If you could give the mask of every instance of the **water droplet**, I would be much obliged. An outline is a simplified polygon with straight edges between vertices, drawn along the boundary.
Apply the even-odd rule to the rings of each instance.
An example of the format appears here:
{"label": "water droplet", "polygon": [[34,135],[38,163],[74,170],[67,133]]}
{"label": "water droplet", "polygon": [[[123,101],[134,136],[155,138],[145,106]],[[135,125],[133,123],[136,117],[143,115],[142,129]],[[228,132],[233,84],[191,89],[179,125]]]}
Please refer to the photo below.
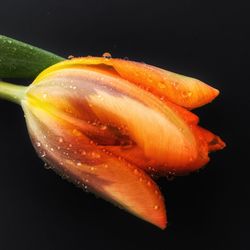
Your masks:
{"label": "water droplet", "polygon": [[176,88],[177,87],[179,83],[178,82],[172,81],[171,84]]}
{"label": "water droplet", "polygon": [[178,130],[182,132],[184,131],[184,129],[180,127],[178,127]]}
{"label": "water droplet", "polygon": [[74,58],[74,56],[73,55],[69,55],[68,58],[69,60]]}
{"label": "water droplet", "polygon": [[54,150],[54,148],[49,149],[53,152]]}
{"label": "water droplet", "polygon": [[147,181],[147,185],[150,186],[153,184],[149,181]]}
{"label": "water droplet", "polygon": [[42,143],[38,142],[36,143],[37,147],[40,147],[42,145],[40,144]]}
{"label": "water droplet", "polygon": [[166,87],[166,86],[163,82],[159,82],[158,85],[159,88],[161,89],[165,89]]}
{"label": "water droplet", "polygon": [[156,204],[154,207],[155,210],[158,210],[159,208],[158,204],[157,206]]}
{"label": "water droplet", "polygon": [[142,176],[141,178],[140,176],[139,181],[142,182],[143,180]]}
{"label": "water droplet", "polygon": [[189,160],[191,162],[195,159],[192,157],[190,157]]}
{"label": "water droplet", "polygon": [[46,163],[44,163],[45,170],[46,169],[50,169],[52,167]]}
{"label": "water droplet", "polygon": [[91,167],[90,170],[93,171],[96,169],[93,167]]}
{"label": "water droplet", "polygon": [[44,100],[45,99],[47,98],[47,94],[45,92],[43,95]]}
{"label": "water droplet", "polygon": [[62,137],[60,137],[58,141],[61,143],[64,141]]}
{"label": "water droplet", "polygon": [[74,135],[78,137],[82,135],[82,134],[79,130],[75,129],[74,128],[72,132],[73,134]]}
{"label": "water droplet", "polygon": [[84,150],[82,150],[81,153],[81,155],[86,155],[86,151]]}
{"label": "water droplet", "polygon": [[129,60],[129,58],[127,57],[122,58],[125,60]]}
{"label": "water droplet", "polygon": [[8,43],[11,44],[12,44],[12,41],[11,40],[7,40]]}
{"label": "water droplet", "polygon": [[97,96],[102,102],[104,100],[103,96],[99,94]]}
{"label": "water droplet", "polygon": [[79,162],[78,161],[77,166],[81,166],[82,164],[83,163]]}
{"label": "water droplet", "polygon": [[103,131],[107,129],[107,126],[106,125],[102,125],[100,128],[100,130],[104,130]]}
{"label": "water droplet", "polygon": [[44,150],[40,156],[42,158],[43,158],[47,155],[46,154]]}
{"label": "water droplet", "polygon": [[187,98],[192,96],[192,92],[188,91],[183,91],[182,93],[182,97]]}
{"label": "water droplet", "polygon": [[92,152],[91,155],[93,158],[100,158],[101,157],[100,154],[99,154],[96,152]]}
{"label": "water droplet", "polygon": [[106,58],[107,59],[113,58],[112,57],[112,55],[108,52],[104,52],[106,53],[103,53],[102,57]]}
{"label": "water droplet", "polygon": [[139,174],[139,171],[136,169],[135,168],[133,172],[136,174]]}
{"label": "water droplet", "polygon": [[106,164],[104,164],[104,168],[108,168],[108,165]]}

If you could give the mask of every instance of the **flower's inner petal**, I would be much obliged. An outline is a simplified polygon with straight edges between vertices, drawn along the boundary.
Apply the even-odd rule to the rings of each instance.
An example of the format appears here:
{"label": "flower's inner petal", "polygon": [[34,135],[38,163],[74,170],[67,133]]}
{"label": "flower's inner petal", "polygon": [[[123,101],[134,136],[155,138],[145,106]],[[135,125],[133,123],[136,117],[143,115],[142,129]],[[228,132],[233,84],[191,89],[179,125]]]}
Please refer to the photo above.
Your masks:
{"label": "flower's inner petal", "polygon": [[58,69],[75,65],[95,65],[99,67],[103,67],[103,65],[111,66],[123,78],[151,92],[161,98],[165,98],[176,104],[190,109],[198,107],[210,102],[219,94],[218,90],[196,79],[178,74],[152,66],[142,63],[119,59],[110,59],[99,57],[84,57],[82,58],[78,58],[62,62],[51,67],[44,72],[37,80],[39,81],[41,77],[56,69]]}
{"label": "flower's inner petal", "polygon": [[[197,149],[195,139],[186,123],[170,108],[163,102],[150,93],[122,79],[90,70],[82,68],[72,68],[70,69],[62,69],[52,73],[31,88],[29,92],[29,96],[35,97],[52,106],[49,110],[59,110],[67,116],[76,120],[75,124],[81,123],[98,124],[105,127],[105,132],[110,141],[110,146],[122,146],[133,145],[140,149],[143,155],[145,161],[154,162],[165,169],[172,169],[181,166],[184,168],[189,165],[191,160],[197,158]],[[112,138],[109,133],[113,134],[114,140],[112,144]],[[98,144],[103,144],[98,141],[97,135],[96,137]],[[84,131],[85,135],[90,136]]]}
{"label": "flower's inner petal", "polygon": [[161,228],[165,228],[166,224],[166,212],[163,198],[158,187],[149,176],[139,169],[121,158],[113,155],[100,147],[81,132],[76,133],[76,128],[69,122],[56,116],[48,110],[36,105],[31,105],[27,101],[23,101],[23,106],[26,116],[29,131],[34,145],[40,156],[57,172],[79,186],[94,192],[98,195],[118,205],[145,220]]}

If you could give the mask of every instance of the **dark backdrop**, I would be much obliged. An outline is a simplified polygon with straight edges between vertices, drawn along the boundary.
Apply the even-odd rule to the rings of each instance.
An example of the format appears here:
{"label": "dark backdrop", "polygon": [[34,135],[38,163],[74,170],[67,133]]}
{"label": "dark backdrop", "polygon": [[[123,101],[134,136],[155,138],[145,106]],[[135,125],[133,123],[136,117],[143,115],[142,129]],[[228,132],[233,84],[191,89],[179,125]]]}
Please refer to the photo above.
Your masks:
{"label": "dark backdrop", "polygon": [[184,74],[199,78],[221,90],[221,95],[216,101],[196,111],[201,117],[201,124],[220,135],[228,145],[225,150],[212,155],[212,160],[205,169],[185,177],[179,177],[172,181],[160,178],[159,183],[166,198],[169,224],[167,229],[163,231],[123,211],[104,201],[82,191],[44,168],[41,160],[36,156],[28,137],[21,109],[14,104],[0,101],[0,245],[0,250],[81,249],[166,249],[170,250],[185,249],[199,250],[249,249],[249,228],[247,224],[249,188],[247,171],[249,167],[249,143],[250,139],[249,124],[249,46],[249,9],[245,1],[202,1],[198,0],[134,1],[99,1],[95,0],[61,1],[44,0],[40,1],[1,0],[0,9],[0,33],[32,44],[65,56],[100,55],[108,50],[114,57],[125,57],[159,66]]}

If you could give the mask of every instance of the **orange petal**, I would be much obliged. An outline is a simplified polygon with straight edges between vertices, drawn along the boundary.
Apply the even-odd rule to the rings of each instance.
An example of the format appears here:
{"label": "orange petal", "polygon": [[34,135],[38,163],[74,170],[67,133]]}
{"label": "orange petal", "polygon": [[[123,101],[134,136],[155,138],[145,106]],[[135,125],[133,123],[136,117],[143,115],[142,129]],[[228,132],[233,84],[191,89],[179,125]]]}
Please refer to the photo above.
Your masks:
{"label": "orange petal", "polygon": [[37,105],[26,100],[22,103],[25,113],[29,131],[34,145],[39,154],[55,171],[76,184],[81,187],[86,187],[98,195],[110,201],[127,210],[137,216],[163,229],[166,227],[166,212],[163,198],[158,187],[149,176],[141,170],[122,159],[113,156],[98,148],[98,146],[90,140],[80,131],[76,132],[76,128],[69,122],[54,115],[47,110]]}
{"label": "orange petal", "polygon": [[[110,59],[99,57],[83,57],[62,62],[51,67],[44,74],[57,69],[72,65],[78,66],[89,65],[99,65],[101,68],[103,65],[110,66],[109,70],[113,67],[118,74],[123,78],[133,83],[134,83],[160,97],[166,98],[172,102],[178,105],[191,109],[198,107],[210,102],[219,94],[218,90],[196,79],[178,74],[142,63],[119,59]],[[107,66],[106,69],[108,71]]]}
{"label": "orange petal", "polygon": [[[160,167],[171,170],[176,167],[189,164],[190,158],[197,158],[197,151],[195,139],[185,120],[174,111],[164,102],[150,93],[127,81],[121,78],[115,77],[87,69],[74,67],[72,68],[65,68],[56,70],[48,74],[44,79],[40,78],[39,84],[33,86],[28,93],[42,99],[43,91],[47,91],[45,103],[50,103],[53,108],[58,110],[68,105],[72,111],[67,115],[71,116],[76,113],[83,120],[88,120],[93,123],[94,117],[102,124],[116,128],[119,137],[128,137],[133,143],[141,149],[146,159],[152,160]],[[76,108],[72,107],[72,103],[77,103]],[[73,85],[75,89],[69,88]],[[109,146],[116,146],[113,143]],[[81,110],[82,115],[78,114]],[[185,110],[181,113],[185,114]]]}

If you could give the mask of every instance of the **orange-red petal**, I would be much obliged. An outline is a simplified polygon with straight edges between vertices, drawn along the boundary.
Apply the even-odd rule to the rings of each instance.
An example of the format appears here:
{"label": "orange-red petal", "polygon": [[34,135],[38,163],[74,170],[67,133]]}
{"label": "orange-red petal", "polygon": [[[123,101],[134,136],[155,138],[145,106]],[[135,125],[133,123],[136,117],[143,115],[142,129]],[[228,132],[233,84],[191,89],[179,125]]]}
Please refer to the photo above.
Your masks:
{"label": "orange-red petal", "polygon": [[83,57],[62,62],[51,67],[44,73],[46,74],[51,71],[64,67],[73,66],[73,65],[77,66],[89,65],[103,67],[103,65],[109,66],[109,68],[105,67],[106,71],[113,69],[123,78],[151,92],[161,98],[165,98],[178,105],[191,109],[198,107],[210,102],[219,94],[218,90],[210,86],[199,80],[178,74],[149,65],[142,63],[127,60],[98,57]]}
{"label": "orange-red petal", "polygon": [[140,169],[120,158],[116,157],[99,147],[83,134],[80,130],[76,130],[76,127],[67,121],[56,116],[47,110],[36,105],[31,105],[27,100],[22,103],[26,116],[29,131],[34,145],[40,156],[57,172],[74,183],[83,188],[88,187],[89,190],[127,210],[137,216],[163,229],[166,227],[166,214],[164,200],[158,187],[152,179]]}
{"label": "orange-red petal", "polygon": [[[160,167],[166,169],[171,170],[180,166],[185,166],[190,162],[190,158],[197,158],[197,149],[195,139],[188,125],[182,117],[188,116],[189,111],[178,111],[183,114],[181,116],[164,102],[152,94],[125,80],[120,78],[83,68],[68,67],[56,70],[50,73],[43,79],[41,78],[38,85],[35,85],[30,89],[29,94],[42,99],[43,91],[48,91],[47,96],[43,103],[50,103],[50,110],[54,109],[59,110],[65,109],[64,111],[71,109],[69,117],[78,116],[81,121],[88,121],[92,123],[96,120],[101,123],[109,127],[115,127],[117,131],[113,134],[121,134],[117,137],[128,137],[132,142],[132,144],[140,148],[147,159],[152,160]],[[111,143],[110,146],[123,145],[121,142],[117,144]],[[76,105],[71,105],[74,103],[79,103]],[[73,86],[75,89],[69,88]],[[111,129],[109,131],[115,131]]]}

